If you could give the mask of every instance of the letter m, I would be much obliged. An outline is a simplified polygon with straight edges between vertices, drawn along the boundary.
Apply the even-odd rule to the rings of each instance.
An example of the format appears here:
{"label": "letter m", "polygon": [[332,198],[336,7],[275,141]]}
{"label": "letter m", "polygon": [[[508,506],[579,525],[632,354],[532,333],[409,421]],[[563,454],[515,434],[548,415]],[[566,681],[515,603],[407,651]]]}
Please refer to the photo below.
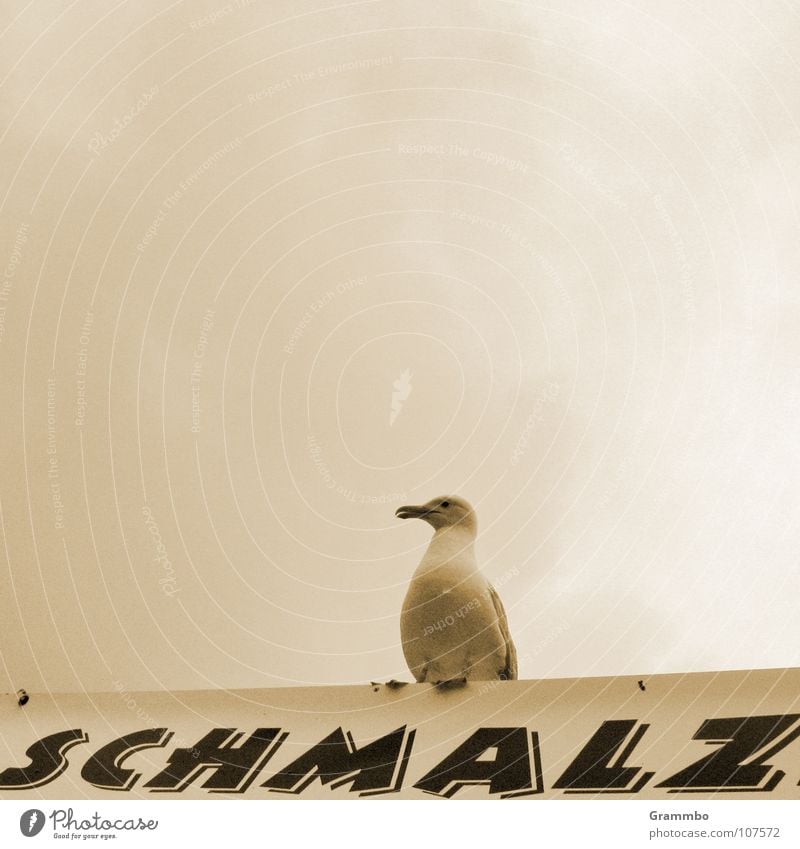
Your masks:
{"label": "letter m", "polygon": [[275,775],[262,785],[272,791],[299,794],[318,778],[323,785],[329,785],[333,789],[351,782],[350,792],[358,792],[361,797],[396,792],[401,788],[416,731],[407,731],[405,725],[388,734],[359,748],[350,732],[344,733],[341,726]]}

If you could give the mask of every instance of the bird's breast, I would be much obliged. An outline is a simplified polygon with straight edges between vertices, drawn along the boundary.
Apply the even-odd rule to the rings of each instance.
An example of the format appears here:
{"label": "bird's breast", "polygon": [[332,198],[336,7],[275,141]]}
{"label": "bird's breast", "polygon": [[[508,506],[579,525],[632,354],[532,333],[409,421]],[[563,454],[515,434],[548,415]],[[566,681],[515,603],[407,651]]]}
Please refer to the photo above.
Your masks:
{"label": "bird's breast", "polygon": [[478,622],[486,616],[491,616],[491,603],[487,592],[488,586],[481,573],[467,573],[443,568],[436,571],[426,571],[413,577],[406,595],[401,615],[401,632],[403,640],[427,637],[434,633],[441,634],[444,628],[451,630],[451,635],[455,640],[457,633],[478,628]]}

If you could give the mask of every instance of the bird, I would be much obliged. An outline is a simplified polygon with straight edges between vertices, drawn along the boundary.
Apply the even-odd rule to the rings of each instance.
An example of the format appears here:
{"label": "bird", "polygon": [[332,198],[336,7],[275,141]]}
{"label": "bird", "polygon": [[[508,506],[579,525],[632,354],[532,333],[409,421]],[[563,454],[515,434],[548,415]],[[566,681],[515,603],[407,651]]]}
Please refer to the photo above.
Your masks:
{"label": "bird", "polygon": [[460,496],[441,496],[418,506],[412,505],[399,507],[395,514],[399,519],[419,518],[434,528],[434,534],[410,582],[402,607],[400,622],[402,648],[408,667],[418,683],[431,683],[443,688],[463,685],[472,680],[510,680],[518,678],[517,657],[503,604],[496,590],[481,572],[476,559],[474,546],[477,532],[477,518],[471,505]]}

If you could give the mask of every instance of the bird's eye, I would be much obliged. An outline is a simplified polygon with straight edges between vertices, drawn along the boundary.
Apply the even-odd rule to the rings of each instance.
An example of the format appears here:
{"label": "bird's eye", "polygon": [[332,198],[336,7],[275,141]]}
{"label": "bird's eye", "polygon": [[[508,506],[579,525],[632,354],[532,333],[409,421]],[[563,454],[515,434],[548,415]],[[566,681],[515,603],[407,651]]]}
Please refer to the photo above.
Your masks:
{"label": "bird's eye", "polygon": [[450,505],[449,501],[444,501],[441,503],[441,507],[446,508],[450,506]]}

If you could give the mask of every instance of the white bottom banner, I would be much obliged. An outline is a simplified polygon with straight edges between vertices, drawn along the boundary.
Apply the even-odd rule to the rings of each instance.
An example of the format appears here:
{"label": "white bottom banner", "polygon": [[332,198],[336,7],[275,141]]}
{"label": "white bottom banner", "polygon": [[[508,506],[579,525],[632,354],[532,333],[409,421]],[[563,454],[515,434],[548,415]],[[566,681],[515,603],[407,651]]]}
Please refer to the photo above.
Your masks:
{"label": "white bottom banner", "polygon": [[235,840],[246,846],[323,846],[327,849],[408,845],[409,841],[431,846],[438,839],[464,847],[566,846],[636,848],[647,846],[698,847],[771,846],[780,849],[800,846],[800,802],[772,800],[739,802],[709,801],[688,802],[632,800],[544,801],[499,806],[477,801],[460,802],[445,816],[440,805],[414,799],[401,804],[376,800],[357,809],[343,801],[307,801],[306,805],[258,800],[246,802],[181,800],[165,801],[107,801],[67,800],[34,802],[22,800],[0,802],[0,846],[29,848],[54,841],[149,847],[207,846]]}

